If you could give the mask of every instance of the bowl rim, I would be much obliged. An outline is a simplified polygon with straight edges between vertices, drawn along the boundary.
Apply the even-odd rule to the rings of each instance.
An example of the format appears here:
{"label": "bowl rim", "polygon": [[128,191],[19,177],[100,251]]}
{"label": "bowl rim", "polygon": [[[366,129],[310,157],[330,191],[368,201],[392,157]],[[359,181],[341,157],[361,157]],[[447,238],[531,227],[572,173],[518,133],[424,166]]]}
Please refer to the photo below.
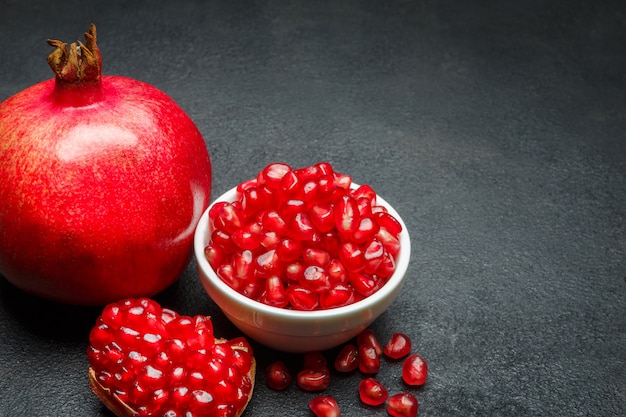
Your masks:
{"label": "bowl rim", "polygon": [[[376,194],[377,205],[382,205],[395,217],[402,226],[402,230],[399,235],[400,245],[400,250],[396,259],[396,268],[393,274],[383,286],[373,294],[363,299],[348,305],[329,309],[308,311],[294,310],[267,305],[252,299],[238,292],[229,286],[219,278],[204,255],[204,249],[208,241],[208,231],[210,227],[208,216],[211,207],[220,202],[227,201],[234,201],[237,194],[237,187],[233,187],[215,199],[203,213],[199,221],[194,234],[194,252],[198,265],[204,273],[200,275],[200,279],[207,279],[220,292],[234,301],[244,305],[258,313],[277,318],[316,321],[326,318],[335,318],[341,316],[348,316],[370,310],[394,292],[400,289],[404,282],[409,263],[411,248],[409,234],[405,223],[402,218],[393,207],[383,198]],[[352,183],[351,189],[359,188],[360,184]]]}

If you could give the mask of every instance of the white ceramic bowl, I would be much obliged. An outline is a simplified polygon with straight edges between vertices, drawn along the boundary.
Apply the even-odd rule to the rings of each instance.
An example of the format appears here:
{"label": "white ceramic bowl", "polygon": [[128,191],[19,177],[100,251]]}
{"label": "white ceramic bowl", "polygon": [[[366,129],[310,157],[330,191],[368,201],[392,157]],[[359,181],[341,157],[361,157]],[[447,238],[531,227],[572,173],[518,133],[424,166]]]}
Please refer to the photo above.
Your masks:
{"label": "white ceramic bowl", "polygon": [[[194,240],[194,251],[201,282],[210,297],[219,307],[233,324],[245,334],[263,345],[282,351],[298,353],[327,350],[346,342],[366,328],[392,304],[402,287],[409,262],[411,248],[409,236],[404,222],[395,210],[381,197],[377,195],[377,204],[384,206],[402,224],[402,231],[400,235],[400,251],[397,258],[395,272],[384,286],[371,296],[350,305],[327,310],[299,311],[269,306],[251,299],[235,291],[220,279],[205,258],[204,250],[210,239],[210,228],[208,214],[210,207],[203,214],[196,228]],[[223,201],[234,201],[236,197],[236,189],[232,188],[211,204]]]}

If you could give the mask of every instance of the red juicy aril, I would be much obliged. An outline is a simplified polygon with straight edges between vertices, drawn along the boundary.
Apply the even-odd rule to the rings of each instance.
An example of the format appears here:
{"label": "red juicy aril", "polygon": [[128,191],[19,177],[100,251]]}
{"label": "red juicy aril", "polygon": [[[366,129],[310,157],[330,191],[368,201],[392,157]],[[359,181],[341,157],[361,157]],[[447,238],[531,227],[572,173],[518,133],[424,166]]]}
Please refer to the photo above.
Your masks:
{"label": "red juicy aril", "polygon": [[48,41],[55,49],[47,59],[57,78],[35,84],[0,104],[0,273],[16,286],[30,293],[68,303],[100,305],[126,297],[148,296],[163,289],[177,279],[189,261],[194,229],[210,198],[211,166],[205,142],[195,124],[172,99],[152,86],[126,77],[101,75],[102,60],[96,41],[96,28],[92,25],[85,37],[87,42],[67,44],[57,41]]}
{"label": "red juicy aril", "polygon": [[402,229],[400,222],[389,213],[384,206],[378,205],[376,193],[369,185],[353,186],[351,177],[334,171],[330,163],[322,162],[311,166],[295,169],[284,163],[274,163],[267,166],[253,179],[238,185],[236,201],[215,203],[210,209],[211,239],[205,250],[206,258],[219,277],[232,288],[248,297],[272,306],[300,310],[328,309],[348,305],[373,294],[383,286],[395,270],[395,261],[400,249],[399,236]]}
{"label": "red juicy aril", "polygon": [[229,341],[215,338],[210,318],[205,316],[188,317],[162,307],[152,300],[143,298],[125,300],[106,306],[90,334],[90,345],[88,349],[90,387],[107,407],[119,417],[145,417],[149,416],[170,417],[233,417],[241,415],[252,395],[256,364],[251,347],[244,338],[236,338]]}

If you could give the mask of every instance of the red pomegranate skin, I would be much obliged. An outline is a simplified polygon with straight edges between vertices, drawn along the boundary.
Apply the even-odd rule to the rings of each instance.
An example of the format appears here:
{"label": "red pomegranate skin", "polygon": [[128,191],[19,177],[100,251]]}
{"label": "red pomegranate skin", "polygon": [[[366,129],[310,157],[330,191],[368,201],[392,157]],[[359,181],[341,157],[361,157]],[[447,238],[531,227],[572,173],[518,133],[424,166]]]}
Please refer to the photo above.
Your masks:
{"label": "red pomegranate skin", "polygon": [[206,144],[196,125],[169,96],[149,84],[118,76],[102,76],[98,82],[81,85],[64,85],[58,82],[58,77],[27,88],[0,104],[0,274],[17,287],[34,295],[70,304],[101,305],[126,297],[151,296],[166,288],[180,276],[190,260],[194,229],[210,198],[211,166]]}

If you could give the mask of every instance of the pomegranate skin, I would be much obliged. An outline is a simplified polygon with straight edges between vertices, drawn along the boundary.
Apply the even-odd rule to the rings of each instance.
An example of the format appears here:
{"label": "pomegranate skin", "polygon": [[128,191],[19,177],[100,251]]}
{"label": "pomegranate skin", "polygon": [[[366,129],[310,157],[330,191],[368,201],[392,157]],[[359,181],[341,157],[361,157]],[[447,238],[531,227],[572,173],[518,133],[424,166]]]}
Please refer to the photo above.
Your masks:
{"label": "pomegranate skin", "polygon": [[0,274],[17,287],[34,295],[66,303],[84,305],[102,305],[122,298],[154,295],[173,283],[181,274],[190,260],[194,229],[210,200],[211,174],[210,158],[202,135],[188,115],[165,93],[148,84],[121,76],[102,76],[97,84],[64,88],[54,79],[42,82],[18,93],[0,104]]}

